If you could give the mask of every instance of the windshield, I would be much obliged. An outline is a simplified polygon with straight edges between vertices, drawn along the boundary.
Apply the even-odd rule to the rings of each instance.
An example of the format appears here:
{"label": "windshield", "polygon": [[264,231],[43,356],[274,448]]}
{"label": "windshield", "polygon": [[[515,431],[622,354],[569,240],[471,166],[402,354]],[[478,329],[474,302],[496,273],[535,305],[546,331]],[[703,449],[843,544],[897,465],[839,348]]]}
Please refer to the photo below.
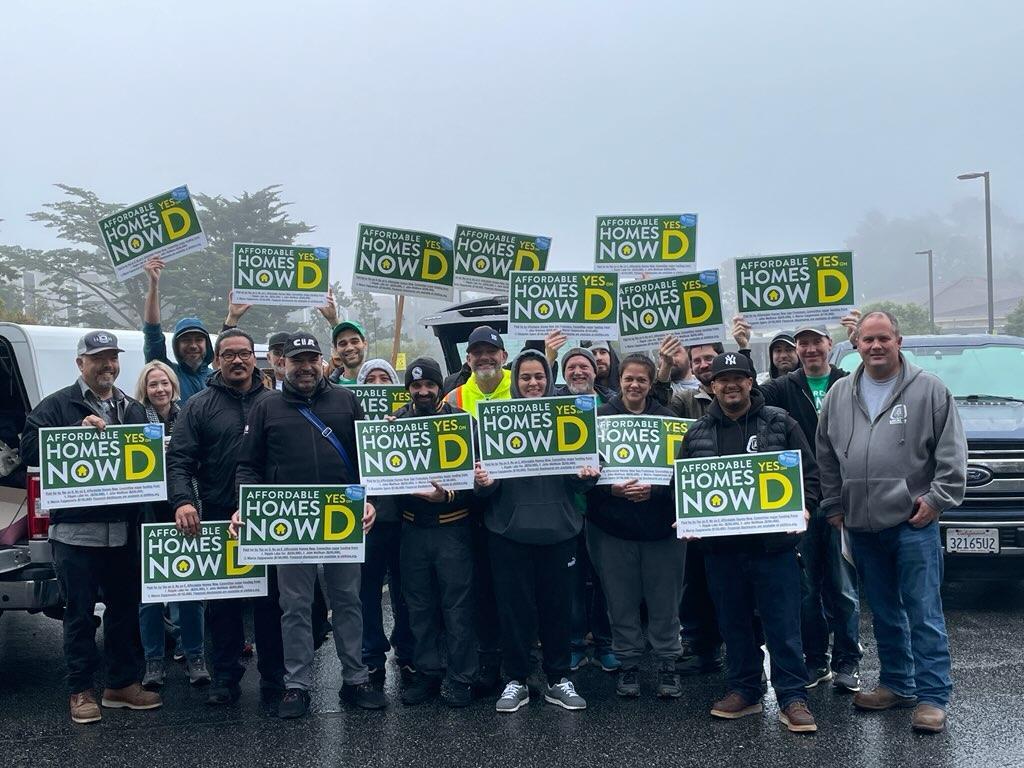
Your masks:
{"label": "windshield", "polygon": [[[938,376],[946,385],[955,397],[962,398],[972,395],[988,395],[1024,399],[1024,346],[956,346],[903,348],[903,352],[909,361]],[[854,350],[843,356],[837,365],[848,371],[854,371],[861,361],[858,353]]]}

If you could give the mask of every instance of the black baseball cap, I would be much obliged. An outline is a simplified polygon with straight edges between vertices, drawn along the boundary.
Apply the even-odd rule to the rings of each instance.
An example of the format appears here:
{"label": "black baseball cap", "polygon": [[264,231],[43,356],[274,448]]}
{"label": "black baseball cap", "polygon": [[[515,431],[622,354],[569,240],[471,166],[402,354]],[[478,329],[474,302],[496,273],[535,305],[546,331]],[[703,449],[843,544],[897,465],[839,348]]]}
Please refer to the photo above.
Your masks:
{"label": "black baseball cap", "polygon": [[303,353],[314,352],[321,355],[321,351],[318,340],[313,335],[303,332],[297,332],[289,335],[285,344],[283,354],[286,357],[292,357]]}
{"label": "black baseball cap", "polygon": [[801,334],[806,333],[812,333],[825,338],[832,338],[825,325],[814,325],[810,324],[808,325],[803,325],[796,330],[794,334],[794,339]]}
{"label": "black baseball cap", "polygon": [[77,356],[90,355],[112,350],[121,353],[126,351],[118,347],[118,342],[116,336],[109,331],[97,330],[88,333],[82,336],[79,341],[77,347]]}
{"label": "black baseball cap", "polygon": [[418,380],[427,380],[436,383],[438,387],[443,387],[443,376],[438,362],[431,358],[427,357],[420,357],[412,361],[408,366],[405,372],[405,386],[407,390],[412,383]]}
{"label": "black baseball cap", "polygon": [[467,346],[467,351],[471,350],[475,344],[482,343],[488,344],[502,350],[505,349],[501,335],[496,330],[489,326],[479,326],[472,331],[468,339]]}
{"label": "black baseball cap", "polygon": [[283,347],[286,343],[292,334],[288,332],[277,332],[269,336],[267,342],[268,348],[272,349],[275,347]]}
{"label": "black baseball cap", "polygon": [[711,366],[711,376],[712,380],[721,375],[732,373],[739,373],[751,378],[755,378],[756,373],[750,360],[743,354],[730,352],[726,352],[716,356],[713,360]]}
{"label": "black baseball cap", "polygon": [[775,346],[775,344],[780,342],[785,344],[792,348],[796,348],[795,339],[795,334],[789,331],[780,331],[773,336],[769,343],[769,351]]}

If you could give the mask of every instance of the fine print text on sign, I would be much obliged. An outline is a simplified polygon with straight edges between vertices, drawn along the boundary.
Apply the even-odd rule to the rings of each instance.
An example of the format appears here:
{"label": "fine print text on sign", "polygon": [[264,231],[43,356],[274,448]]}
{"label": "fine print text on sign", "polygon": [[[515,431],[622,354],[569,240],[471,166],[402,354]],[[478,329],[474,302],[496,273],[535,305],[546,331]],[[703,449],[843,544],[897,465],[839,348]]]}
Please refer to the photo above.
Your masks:
{"label": "fine print text on sign", "polygon": [[245,564],[285,564],[339,562],[360,563],[364,561],[365,548],[362,522],[366,491],[359,485],[324,485],[302,486],[268,485],[242,485],[240,491],[239,562]]}
{"label": "fine print text on sign", "polygon": [[327,299],[330,249],[323,247],[288,246],[264,244],[234,243],[233,248],[232,290],[234,302],[273,306],[323,306]]}
{"label": "fine print text on sign", "polygon": [[410,402],[410,395],[403,385],[367,385],[345,385],[347,389],[355,396],[361,407],[367,420],[380,420],[387,416],[392,415]]}
{"label": "fine print text on sign", "polygon": [[584,466],[599,468],[596,416],[596,398],[592,395],[488,401],[478,403],[478,432],[481,463],[493,479],[545,475],[574,474]]}
{"label": "fine print text on sign", "polygon": [[100,220],[98,225],[105,247],[113,265],[117,279],[123,281],[141,272],[146,259],[157,256],[167,262],[206,248],[207,241],[186,186],[181,186],[160,195],[133,205]]}
{"label": "fine print text on sign", "polygon": [[697,214],[678,214],[664,215],[645,215],[597,216],[595,270],[614,271],[624,276],[677,274],[694,268],[696,258]]}
{"label": "fine print text on sign", "polygon": [[854,307],[853,254],[848,251],[736,258],[736,283],[738,312],[754,327],[761,328],[794,327],[807,323],[821,324],[838,321]]}
{"label": "fine print text on sign", "polygon": [[640,415],[610,415],[597,417],[598,437],[598,448],[605,462],[598,485],[609,485],[623,483],[634,479],[643,484],[666,486],[671,485],[673,476],[673,466],[681,444],[693,420],[662,416]]}
{"label": "fine print text on sign", "polygon": [[582,272],[550,272],[514,271],[510,274],[508,335],[514,339],[540,339],[552,331],[559,330],[571,337],[576,336],[606,339],[618,339],[618,276],[612,273]]}
{"label": "fine print text on sign", "polygon": [[718,270],[707,270],[699,273],[622,283],[619,293],[619,313],[620,349],[625,353],[650,351],[657,348],[666,335],[676,336],[684,344],[709,343],[722,340],[724,333],[723,315]]}
{"label": "fine print text on sign", "polygon": [[706,537],[805,531],[803,483],[800,451],[784,451],[773,453],[745,454],[696,459],[682,459],[675,462],[676,528],[678,537],[690,536]]}
{"label": "fine print text on sign", "polygon": [[395,495],[434,490],[431,482],[437,482],[447,490],[467,490],[473,487],[474,460],[471,416],[467,413],[410,418],[391,421],[358,421],[355,425],[359,459],[360,478],[368,493],[376,495]]}
{"label": "fine print text on sign", "polygon": [[266,596],[268,590],[265,566],[243,565],[238,562],[237,553],[238,542],[230,538],[228,532],[229,522],[201,522],[198,535],[191,536],[178,531],[175,524],[143,524],[141,540],[142,560],[142,603],[154,603]]}
{"label": "fine print text on sign", "polygon": [[448,238],[436,234],[360,224],[359,230],[352,289],[422,298],[430,298],[451,300],[453,296],[454,262],[453,242]]}
{"label": "fine print text on sign", "polygon": [[45,509],[62,508],[78,508],[102,505],[166,500],[166,490],[163,424],[141,425],[109,425],[101,431],[91,427],[43,428],[39,429],[41,503]]}
{"label": "fine print text on sign", "polygon": [[542,271],[546,268],[551,242],[549,237],[530,235],[459,225],[456,230],[454,243],[455,265],[454,288],[498,294],[507,294],[510,272],[514,270],[527,271]]}

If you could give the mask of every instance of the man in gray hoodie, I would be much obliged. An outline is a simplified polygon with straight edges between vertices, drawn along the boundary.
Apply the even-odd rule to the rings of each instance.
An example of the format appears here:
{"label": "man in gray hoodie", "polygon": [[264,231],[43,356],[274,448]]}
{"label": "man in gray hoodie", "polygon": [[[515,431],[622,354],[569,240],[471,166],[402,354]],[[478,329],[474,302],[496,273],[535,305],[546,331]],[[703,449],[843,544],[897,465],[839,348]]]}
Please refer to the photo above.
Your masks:
{"label": "man in gray hoodie", "polygon": [[902,354],[898,321],[888,313],[875,311],[862,316],[858,324],[857,347],[863,361],[855,373],[834,383],[823,403],[816,437],[822,496],[819,514],[835,526],[847,528],[854,559],[872,609],[881,670],[877,688],[854,695],[854,707],[870,711],[913,706],[912,727],[920,732],[942,732],[951,690],[950,657],[940,594],[944,563],[937,519],[942,512],[961,503],[965,490],[967,445],[953,396],[938,378],[911,364]]}

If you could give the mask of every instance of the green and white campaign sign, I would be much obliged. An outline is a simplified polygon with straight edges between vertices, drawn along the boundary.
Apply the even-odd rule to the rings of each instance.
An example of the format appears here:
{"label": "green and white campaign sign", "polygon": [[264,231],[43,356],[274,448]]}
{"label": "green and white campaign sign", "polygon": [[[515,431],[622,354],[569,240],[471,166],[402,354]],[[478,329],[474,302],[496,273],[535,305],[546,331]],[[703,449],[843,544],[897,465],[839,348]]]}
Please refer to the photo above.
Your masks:
{"label": "green and white campaign sign", "polygon": [[669,214],[597,216],[595,270],[614,271],[622,275],[638,275],[645,273],[652,275],[678,274],[694,267],[696,259],[697,214]]}
{"label": "green and white campaign sign", "polygon": [[680,447],[693,420],[672,417],[630,414],[630,415],[597,416],[598,448],[605,462],[598,485],[608,485],[622,483],[634,479],[643,484],[669,486],[672,481],[674,463]]}
{"label": "green and white campaign sign", "polygon": [[228,532],[229,522],[201,522],[198,535],[190,536],[178,531],[175,524],[143,524],[141,539],[142,561],[142,603],[152,603],[254,597],[264,596],[268,594],[266,567],[259,565],[243,565],[238,562],[238,542],[230,538]]}
{"label": "green and white campaign sign", "polygon": [[233,248],[232,271],[233,302],[272,306],[320,307],[326,303],[329,284],[329,247],[289,246],[264,244],[234,243]]}
{"label": "green and white campaign sign", "polygon": [[678,537],[691,536],[706,537],[784,532],[805,530],[803,485],[801,455],[799,451],[745,454],[675,461],[676,527]]}
{"label": "green and white campaign sign", "polygon": [[364,512],[365,490],[361,485],[322,485],[300,486],[278,485],[241,485],[239,511],[242,524],[239,530],[238,562],[259,565],[337,562],[360,563],[364,561],[365,547],[362,520]]}
{"label": "green and white campaign sign", "polygon": [[39,435],[41,503],[45,509],[86,507],[101,505],[166,500],[164,435],[162,423],[141,425],[109,425],[101,431],[92,427],[40,428]]}
{"label": "green and white campaign sign", "polygon": [[455,263],[454,288],[499,294],[506,294],[509,286],[509,275],[512,270],[529,271],[541,271],[546,270],[551,238],[459,225],[456,230],[454,243]]}
{"label": "green and white campaign sign", "polygon": [[464,490],[473,488],[474,458],[472,436],[472,419],[469,413],[409,418],[392,421],[360,421],[355,424],[359,460],[360,478],[368,493],[376,495],[396,495],[434,490],[431,482],[437,482],[447,490]]}
{"label": "green and white campaign sign", "polygon": [[354,394],[361,407],[367,420],[380,420],[395,413],[410,402],[410,395],[403,385],[345,385],[345,388]]}
{"label": "green and white campaign sign", "polygon": [[621,284],[619,292],[619,331],[620,349],[627,353],[656,349],[666,335],[675,335],[684,344],[709,343],[722,340],[725,332],[718,270],[707,270],[700,273],[642,280]]}
{"label": "green and white campaign sign", "polygon": [[436,234],[360,224],[352,289],[414,297],[451,300],[453,296],[454,264],[453,243],[449,238]]}
{"label": "green and white campaign sign", "polygon": [[853,274],[853,253],[848,251],[736,258],[736,283],[738,311],[755,328],[795,327],[802,324],[821,324],[841,320],[855,305]]}
{"label": "green and white campaign sign", "polygon": [[599,467],[596,414],[596,397],[592,395],[483,401],[478,404],[478,437],[481,463],[493,479],[545,475],[574,474],[584,466]]}
{"label": "green and white campaign sign", "polygon": [[112,262],[118,280],[123,281],[141,272],[146,259],[157,256],[167,262],[206,248],[207,242],[186,185],[128,207],[100,220],[98,224],[105,247]]}
{"label": "green and white campaign sign", "polygon": [[607,339],[618,339],[618,275],[593,272],[552,272],[514,271],[510,273],[508,335],[514,339],[541,339],[553,330],[559,330],[571,337],[578,336]]}

